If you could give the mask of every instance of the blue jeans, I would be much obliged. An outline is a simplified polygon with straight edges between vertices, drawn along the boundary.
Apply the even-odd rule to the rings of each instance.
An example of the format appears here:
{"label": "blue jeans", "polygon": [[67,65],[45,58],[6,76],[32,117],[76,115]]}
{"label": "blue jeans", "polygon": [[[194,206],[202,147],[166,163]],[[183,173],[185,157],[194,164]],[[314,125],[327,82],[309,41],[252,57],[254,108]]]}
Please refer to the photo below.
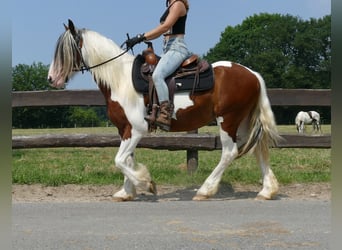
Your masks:
{"label": "blue jeans", "polygon": [[164,52],[159,61],[156,67],[152,76],[156,89],[160,103],[169,100],[169,93],[168,88],[166,84],[165,79],[175,71],[182,63],[185,59],[191,56],[191,54],[187,48],[183,38],[175,37],[176,38],[171,38],[164,44],[163,51]]}

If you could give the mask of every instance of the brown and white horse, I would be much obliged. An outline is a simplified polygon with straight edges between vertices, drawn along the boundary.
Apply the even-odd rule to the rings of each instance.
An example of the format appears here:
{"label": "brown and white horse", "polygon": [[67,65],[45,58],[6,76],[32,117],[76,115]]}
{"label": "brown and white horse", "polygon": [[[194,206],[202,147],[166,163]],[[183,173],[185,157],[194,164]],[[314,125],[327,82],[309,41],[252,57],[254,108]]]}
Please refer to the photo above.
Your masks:
{"label": "brown and white horse", "polygon": [[[269,147],[275,145],[279,138],[273,113],[266,92],[265,83],[259,74],[241,65],[226,61],[220,61],[213,64],[215,84],[213,90],[197,93],[176,93],[174,100],[175,105],[171,128],[173,132],[194,130],[206,125],[216,119],[219,128],[222,147],[222,153],[220,161],[199,189],[193,199],[198,200],[204,200],[214,195],[217,191],[223,172],[233,160],[249,152],[253,152],[261,168],[263,183],[263,188],[258,194],[258,198],[265,199],[272,199],[278,191],[278,182],[270,167],[269,158]],[[85,66],[89,69],[105,98],[109,118],[118,129],[121,140],[120,147],[115,158],[115,166],[120,169],[124,176],[123,188],[113,195],[115,199],[123,201],[132,200],[136,197],[136,187],[141,187],[156,194],[156,188],[145,165],[135,163],[134,156],[134,151],[139,141],[148,131],[148,125],[144,118],[146,114],[145,97],[136,91],[132,83],[132,67],[134,56],[127,53],[112,41],[96,32],[85,29],[76,29],[70,19],[67,27],[57,42],[53,61],[49,68],[48,79],[52,85],[59,88],[63,87],[75,72],[80,70]]]}

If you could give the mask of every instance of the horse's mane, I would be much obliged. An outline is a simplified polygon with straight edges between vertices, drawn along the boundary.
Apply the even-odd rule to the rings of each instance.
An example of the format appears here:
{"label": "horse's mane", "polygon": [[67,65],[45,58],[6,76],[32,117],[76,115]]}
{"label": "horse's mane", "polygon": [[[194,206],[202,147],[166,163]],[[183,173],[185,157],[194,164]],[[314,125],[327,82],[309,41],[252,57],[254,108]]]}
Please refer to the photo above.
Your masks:
{"label": "horse's mane", "polygon": [[[116,92],[119,96],[130,98],[130,101],[136,93],[131,82],[131,78],[126,76],[130,76],[134,57],[129,54],[125,54],[120,57],[110,62],[104,64],[91,70],[95,80],[99,84],[103,84]],[[92,30],[82,30],[83,44],[82,52],[85,63],[90,67],[102,63],[124,52],[122,49],[110,39]]]}
{"label": "horse's mane", "polygon": [[66,76],[70,75],[70,74],[73,70],[75,60],[74,51],[75,50],[77,50],[77,45],[70,31],[68,30],[67,30],[58,38],[54,57],[54,66],[59,75]]}
{"label": "horse's mane", "polygon": [[92,67],[99,64],[103,65],[90,69],[90,70],[97,84],[100,84],[111,89],[117,95],[130,102],[137,97],[137,94],[133,87],[130,76],[134,57],[130,54],[125,54],[114,60],[103,64],[102,63],[125,52],[110,39],[94,31],[86,29],[77,30],[83,41],[81,51],[70,30],[67,30],[58,38],[54,58],[54,66],[59,75],[68,78],[73,74],[74,70],[80,70],[80,68],[75,68],[76,62],[79,60],[77,51],[82,53],[82,57],[86,67]]}

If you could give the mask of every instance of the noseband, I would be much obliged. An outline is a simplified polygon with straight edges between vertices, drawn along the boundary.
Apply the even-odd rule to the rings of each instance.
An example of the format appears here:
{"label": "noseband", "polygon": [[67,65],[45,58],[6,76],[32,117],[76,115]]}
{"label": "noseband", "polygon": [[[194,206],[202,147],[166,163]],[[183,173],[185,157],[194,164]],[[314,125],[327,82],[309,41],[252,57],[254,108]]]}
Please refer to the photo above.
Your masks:
{"label": "noseband", "polygon": [[[77,47],[76,47],[78,55],[80,58],[81,64],[79,69],[73,69],[74,72],[82,72],[83,75],[84,71],[88,71],[94,68],[101,66],[114,60],[120,57],[126,53],[128,52],[129,48],[126,48],[123,52],[118,55],[111,58],[105,61],[95,65],[91,66],[87,66],[85,62],[81,51],[83,44],[83,39],[81,35],[81,31],[78,31],[73,37],[76,43]],[[125,43],[123,43],[120,47],[122,48]]]}

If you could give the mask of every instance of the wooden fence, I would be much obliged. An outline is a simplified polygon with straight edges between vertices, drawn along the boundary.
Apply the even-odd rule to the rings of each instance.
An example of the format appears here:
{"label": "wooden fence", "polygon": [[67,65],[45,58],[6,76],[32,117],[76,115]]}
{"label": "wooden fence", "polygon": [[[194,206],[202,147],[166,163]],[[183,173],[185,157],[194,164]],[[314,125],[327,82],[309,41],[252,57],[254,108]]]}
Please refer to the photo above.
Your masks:
{"label": "wooden fence", "polygon": [[[105,106],[105,101],[99,90],[61,90],[59,91],[46,91],[12,92],[12,107],[28,107],[51,106]],[[188,170],[195,170],[197,166],[198,150],[216,150],[221,148],[221,144],[218,136],[211,134],[177,133],[179,134],[166,133],[168,134],[150,134],[142,139],[137,147],[157,149],[180,150],[186,150],[187,154]],[[55,147],[117,147],[120,143],[120,139],[118,135],[106,134],[82,134],[64,135],[49,134],[45,135],[23,136],[12,136],[12,149],[32,148]],[[295,89],[268,89],[268,94],[272,106],[331,106],[331,90]],[[276,146],[282,148],[331,148],[331,135],[325,135],[315,136],[291,134],[280,134],[285,139]]]}
{"label": "wooden fence", "polygon": [[[61,90],[59,91],[20,91],[12,92],[12,107],[26,107],[30,106],[32,107],[41,106],[105,106],[105,101],[100,91],[96,90]],[[331,106],[331,89],[319,89],[321,90],[313,89],[268,89],[267,91],[272,106]]]}

